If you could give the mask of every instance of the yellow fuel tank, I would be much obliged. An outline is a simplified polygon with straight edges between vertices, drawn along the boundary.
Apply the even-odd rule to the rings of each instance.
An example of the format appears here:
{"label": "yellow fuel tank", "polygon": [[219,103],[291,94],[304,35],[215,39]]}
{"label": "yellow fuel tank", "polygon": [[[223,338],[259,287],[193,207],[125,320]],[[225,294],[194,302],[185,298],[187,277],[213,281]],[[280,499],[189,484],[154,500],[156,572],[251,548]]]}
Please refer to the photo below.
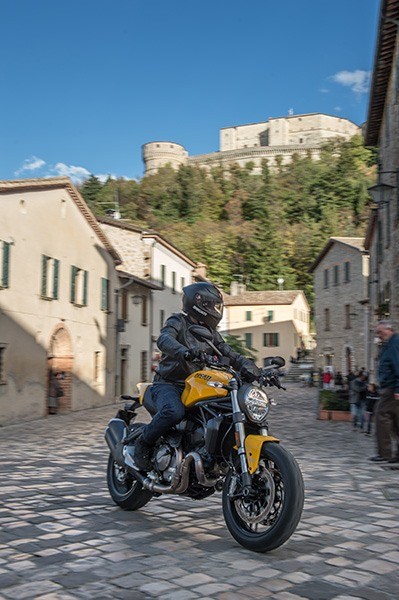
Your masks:
{"label": "yellow fuel tank", "polygon": [[232,377],[232,375],[222,371],[210,369],[202,369],[188,376],[185,381],[185,388],[182,397],[182,402],[184,406],[189,407],[202,400],[214,397],[220,398],[226,396],[228,392],[221,385],[227,385]]}

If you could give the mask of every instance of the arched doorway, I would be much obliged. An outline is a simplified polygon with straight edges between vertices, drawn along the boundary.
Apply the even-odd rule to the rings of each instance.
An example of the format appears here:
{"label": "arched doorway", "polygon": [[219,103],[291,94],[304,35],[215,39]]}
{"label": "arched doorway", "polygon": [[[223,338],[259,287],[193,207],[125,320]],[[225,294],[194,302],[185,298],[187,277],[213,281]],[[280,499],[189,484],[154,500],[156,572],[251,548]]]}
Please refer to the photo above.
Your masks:
{"label": "arched doorway", "polygon": [[47,370],[48,368],[48,382],[52,373],[58,372],[62,374],[60,381],[64,394],[59,400],[59,412],[66,412],[72,410],[72,379],[73,355],[71,337],[66,327],[61,323],[55,329],[50,339]]}

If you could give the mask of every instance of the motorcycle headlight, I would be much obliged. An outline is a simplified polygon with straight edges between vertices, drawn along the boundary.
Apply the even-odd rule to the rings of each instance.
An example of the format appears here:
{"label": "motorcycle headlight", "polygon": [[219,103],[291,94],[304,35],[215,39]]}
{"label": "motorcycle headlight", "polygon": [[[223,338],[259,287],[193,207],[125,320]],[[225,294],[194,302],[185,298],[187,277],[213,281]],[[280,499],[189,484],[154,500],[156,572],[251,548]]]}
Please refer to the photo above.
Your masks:
{"label": "motorcycle headlight", "polygon": [[257,387],[251,386],[246,391],[244,397],[244,401],[245,411],[247,415],[250,420],[256,423],[261,423],[266,417],[269,411],[270,406],[270,402],[266,393],[262,389]]}

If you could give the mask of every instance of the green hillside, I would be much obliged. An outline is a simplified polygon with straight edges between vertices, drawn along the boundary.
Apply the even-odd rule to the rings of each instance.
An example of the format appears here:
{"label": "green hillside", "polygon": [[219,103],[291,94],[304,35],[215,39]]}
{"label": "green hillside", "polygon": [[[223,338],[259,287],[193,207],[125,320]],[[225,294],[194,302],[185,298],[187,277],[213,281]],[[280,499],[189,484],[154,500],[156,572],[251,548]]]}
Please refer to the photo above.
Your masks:
{"label": "green hillside", "polygon": [[115,207],[116,191],[122,217],[144,227],[155,229],[193,259],[207,264],[208,277],[228,290],[230,282],[241,274],[249,290],[277,289],[277,277],[284,277],[284,289],[301,288],[313,303],[312,277],[308,272],[308,268],[330,236],[363,236],[366,225],[368,197],[367,189],[375,180],[375,151],[364,148],[361,136],[357,136],[346,142],[333,142],[326,144],[319,161],[294,156],[292,163],[272,172],[264,162],[261,174],[254,174],[252,163],[243,168],[236,165],[227,170],[216,168],[209,173],[197,167],[183,166],[177,171],[169,167],[162,168],[159,172],[140,181],[110,180],[102,184],[92,175],[79,189],[95,214],[105,214],[106,210]]}

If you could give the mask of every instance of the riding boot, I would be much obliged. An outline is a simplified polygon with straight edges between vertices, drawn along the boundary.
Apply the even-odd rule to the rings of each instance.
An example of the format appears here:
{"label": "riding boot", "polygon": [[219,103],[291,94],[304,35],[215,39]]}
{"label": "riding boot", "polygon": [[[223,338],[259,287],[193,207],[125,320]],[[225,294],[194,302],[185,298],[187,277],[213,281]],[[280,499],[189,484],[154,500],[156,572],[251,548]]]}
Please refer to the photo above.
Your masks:
{"label": "riding boot", "polygon": [[148,445],[140,436],[135,443],[134,450],[134,462],[137,467],[140,471],[144,471],[148,472],[152,467],[150,459],[150,455],[152,447],[151,445]]}

